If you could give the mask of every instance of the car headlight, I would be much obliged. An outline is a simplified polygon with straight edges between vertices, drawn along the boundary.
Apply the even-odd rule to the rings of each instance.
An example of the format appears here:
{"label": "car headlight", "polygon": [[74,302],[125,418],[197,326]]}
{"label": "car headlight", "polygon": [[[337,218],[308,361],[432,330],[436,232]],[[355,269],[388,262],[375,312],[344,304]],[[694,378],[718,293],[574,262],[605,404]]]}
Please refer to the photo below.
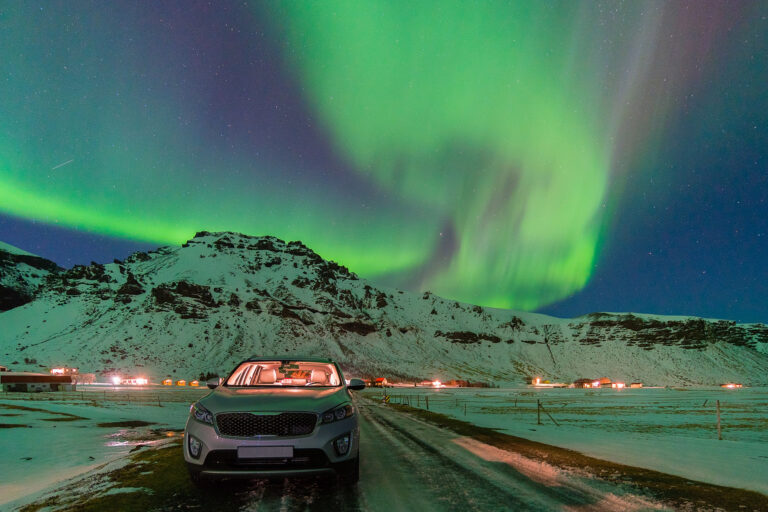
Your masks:
{"label": "car headlight", "polygon": [[354,408],[351,404],[347,403],[330,410],[322,414],[322,420],[321,420],[323,424],[330,423],[341,420],[342,420],[355,414]]}
{"label": "car headlight", "polygon": [[190,414],[198,421],[206,424],[213,425],[213,414],[203,406],[199,402],[191,405]]}

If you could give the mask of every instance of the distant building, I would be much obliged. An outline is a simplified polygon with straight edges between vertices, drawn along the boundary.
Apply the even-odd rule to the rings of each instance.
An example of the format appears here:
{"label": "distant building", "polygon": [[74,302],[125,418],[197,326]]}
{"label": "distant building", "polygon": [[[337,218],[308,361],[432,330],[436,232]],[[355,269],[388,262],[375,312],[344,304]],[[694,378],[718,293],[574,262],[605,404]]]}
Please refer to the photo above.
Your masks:
{"label": "distant building", "polygon": [[176,385],[179,386],[186,386],[186,381],[182,379],[183,380],[180,380],[176,381]]}
{"label": "distant building", "polygon": [[199,387],[199,381],[195,380],[194,380],[189,383],[189,386],[194,387]]}
{"label": "distant building", "polygon": [[78,368],[59,367],[57,368],[53,368],[49,371],[51,375],[78,375],[79,371]]}
{"label": "distant building", "polygon": [[543,380],[538,377],[531,379],[531,386],[539,388],[564,388],[569,386],[563,383],[553,383],[548,380]]}
{"label": "distant building", "polygon": [[3,366],[0,366],[0,372],[6,372],[8,371],[7,367]]}
{"label": "distant building", "polygon": [[148,379],[141,377],[129,377],[122,378],[122,385],[139,386],[148,385]]}
{"label": "distant building", "polygon": [[0,372],[0,387],[3,391],[10,392],[37,392],[60,391],[74,391],[77,387],[72,375],[59,375],[41,374],[26,372]]}
{"label": "distant building", "polygon": [[171,386],[173,385],[173,381],[171,378],[167,378],[162,381],[163,386],[164,385],[167,386]]}
{"label": "distant building", "polygon": [[743,384],[739,383],[724,383],[726,384],[721,384],[721,387],[729,389],[743,388]]}
{"label": "distant building", "polygon": [[577,379],[573,384],[574,388],[590,388],[594,387],[592,385],[595,381],[594,379],[580,378],[582,379]]}
{"label": "distant building", "polygon": [[630,384],[630,388],[641,388],[643,387],[643,383],[641,382],[633,382]]}
{"label": "distant building", "polygon": [[388,385],[388,382],[386,378],[381,377],[379,378],[375,378],[373,382],[373,386],[376,387],[383,387]]}

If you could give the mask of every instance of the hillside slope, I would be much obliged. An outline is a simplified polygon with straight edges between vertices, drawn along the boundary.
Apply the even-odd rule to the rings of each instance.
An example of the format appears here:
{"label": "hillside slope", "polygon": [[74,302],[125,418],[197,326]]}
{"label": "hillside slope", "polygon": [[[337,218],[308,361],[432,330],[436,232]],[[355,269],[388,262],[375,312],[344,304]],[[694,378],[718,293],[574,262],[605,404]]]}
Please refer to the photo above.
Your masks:
{"label": "hillside slope", "polygon": [[0,242],[0,311],[8,310],[24,304],[32,300],[37,293],[40,286],[49,274],[58,272],[62,270],[53,262],[27,252],[5,243]]}
{"label": "hillside slope", "polygon": [[75,365],[84,371],[146,373],[156,380],[167,375],[189,378],[204,372],[227,372],[239,361],[254,354],[298,354],[334,357],[353,373],[413,379],[456,378],[499,383],[519,383],[527,375],[566,380],[604,376],[661,385],[715,384],[732,379],[752,385],[768,384],[767,326],[694,318],[602,313],[571,319],[479,307],[441,298],[430,293],[415,294],[375,286],[333,262],[326,261],[299,242],[286,243],[273,237],[252,237],[239,234],[201,232],[181,247],[164,247],[149,253],[137,253],[122,262],[82,267],[48,275],[36,300],[0,314],[0,358],[20,370],[23,359],[43,366]]}

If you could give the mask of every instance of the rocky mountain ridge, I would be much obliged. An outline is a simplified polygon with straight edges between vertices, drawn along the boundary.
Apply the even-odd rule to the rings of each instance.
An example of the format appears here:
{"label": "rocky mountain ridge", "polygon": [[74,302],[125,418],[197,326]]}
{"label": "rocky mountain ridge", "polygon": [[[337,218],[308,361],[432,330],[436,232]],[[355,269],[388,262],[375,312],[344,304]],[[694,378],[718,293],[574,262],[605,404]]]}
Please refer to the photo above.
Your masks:
{"label": "rocky mountain ridge", "polygon": [[520,383],[527,375],[566,381],[581,377],[606,377],[662,385],[713,384],[733,380],[753,385],[768,385],[768,327],[761,324],[737,324],[731,321],[618,313],[597,313],[573,319],[486,308],[444,299],[429,292],[416,294],[375,286],[340,265],[327,261],[299,242],[225,232],[201,232],[180,247],[164,247],[105,265],[78,266],[65,271],[50,271],[39,286],[35,300],[0,314],[0,356],[6,365],[25,360],[46,366],[71,365],[97,372],[145,373],[156,380],[167,375],[189,378],[201,373],[229,371],[238,361],[255,354],[299,354],[331,357],[341,362],[349,372],[364,376],[380,375],[411,380],[455,378],[496,383]]}
{"label": "rocky mountain ridge", "polygon": [[0,243],[0,311],[5,311],[25,304],[34,299],[41,285],[49,275],[63,271],[57,264],[41,257],[31,254],[4,243]]}

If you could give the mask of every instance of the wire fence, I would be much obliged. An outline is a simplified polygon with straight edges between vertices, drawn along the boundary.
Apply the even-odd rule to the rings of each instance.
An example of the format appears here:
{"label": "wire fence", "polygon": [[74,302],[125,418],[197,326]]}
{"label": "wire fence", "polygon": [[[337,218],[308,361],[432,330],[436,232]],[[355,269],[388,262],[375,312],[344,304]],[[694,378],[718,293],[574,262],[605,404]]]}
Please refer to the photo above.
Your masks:
{"label": "wire fence", "polygon": [[764,426],[768,423],[768,390],[745,393],[714,390],[707,390],[687,393],[683,390],[648,389],[628,394],[624,391],[606,390],[594,390],[572,394],[565,390],[541,393],[536,390],[522,390],[511,392],[472,391],[466,388],[453,389],[413,390],[406,388],[384,388],[366,391],[368,398],[379,398],[389,403],[445,414],[460,419],[475,420],[478,415],[495,416],[509,422],[540,425],[567,426],[581,428],[613,428],[625,432],[648,433],[663,431],[706,438],[750,439],[768,441],[768,433]]}

